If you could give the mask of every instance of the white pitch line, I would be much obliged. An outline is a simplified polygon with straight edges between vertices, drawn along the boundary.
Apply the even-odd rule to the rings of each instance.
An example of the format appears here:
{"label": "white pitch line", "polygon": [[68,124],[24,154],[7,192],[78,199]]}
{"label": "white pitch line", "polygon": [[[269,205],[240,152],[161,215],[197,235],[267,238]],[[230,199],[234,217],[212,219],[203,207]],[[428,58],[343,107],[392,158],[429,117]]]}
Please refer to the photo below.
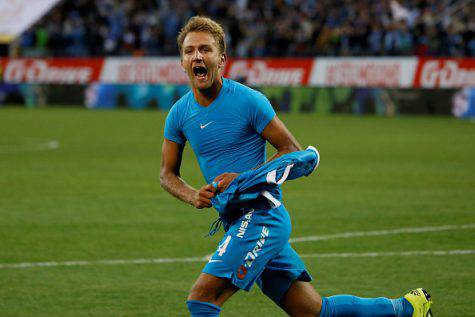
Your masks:
{"label": "white pitch line", "polygon": [[23,144],[0,144],[0,154],[7,153],[27,152],[36,151],[54,150],[60,147],[59,141],[55,140],[42,140],[32,139]]}
{"label": "white pitch line", "polygon": [[[105,265],[147,264],[179,263],[202,262],[207,262],[208,259],[201,257],[186,257],[184,258],[160,258],[152,259],[110,260],[86,261],[44,262],[18,263],[7,264],[9,263],[0,264],[0,269],[13,269],[39,267],[63,267],[82,266]],[[301,254],[299,255],[303,258],[337,258],[360,257],[377,257],[400,256],[440,256],[463,255],[468,255],[475,254],[475,250],[438,250],[434,251],[426,250],[421,251],[411,251],[389,252],[374,252],[352,253],[323,253]]]}
{"label": "white pitch line", "polygon": [[[28,268],[33,267],[79,266],[102,265],[142,264],[178,263],[197,262],[207,262],[212,254],[202,257],[168,258],[147,259],[113,260],[81,261],[69,261],[59,262],[55,261],[43,262],[9,263],[0,263],[0,269]],[[343,238],[348,238],[366,236],[376,236],[407,233],[412,233],[435,232],[451,230],[466,229],[475,228],[475,224],[468,224],[464,225],[450,225],[434,227],[403,228],[388,230],[367,231],[359,232],[351,232],[327,235],[295,238],[288,240],[292,243],[327,240]],[[314,257],[328,258],[333,257],[368,257],[391,256],[450,255],[457,255],[474,254],[475,250],[451,250],[447,251],[413,251],[391,252],[377,252],[355,253],[328,253],[300,254],[300,256],[309,258]]]}
{"label": "white pitch line", "polygon": [[350,232],[334,234],[326,235],[292,238],[288,241],[291,243],[296,243],[312,241],[319,241],[337,239],[351,238],[355,237],[372,236],[378,236],[399,234],[406,233],[415,233],[436,232],[453,230],[468,229],[475,228],[475,224],[468,224],[464,225],[449,225],[434,227],[424,227],[404,228],[385,230],[368,231],[354,232]]}
{"label": "white pitch line", "polygon": [[305,258],[337,258],[360,257],[377,257],[400,256],[436,256],[459,255],[466,255],[475,254],[475,250],[447,250],[445,251],[411,251],[389,252],[374,252],[352,253],[321,253],[305,254],[301,254],[300,257]]}
{"label": "white pitch line", "polygon": [[127,260],[123,259],[111,260],[83,261],[72,261],[56,262],[58,261],[41,262],[9,263],[0,264],[0,269],[28,268],[35,267],[48,267],[71,266],[80,266],[103,265],[113,265],[136,264],[152,264],[190,262],[206,262],[207,259],[200,257],[187,257],[183,258],[167,258],[145,259],[133,259]]}
{"label": "white pitch line", "polygon": [[[426,233],[424,232],[437,232],[453,230],[468,229],[475,228],[475,224],[467,224],[463,225],[450,225],[427,227],[422,227],[402,228],[383,230],[368,231],[352,232],[346,232],[334,234],[302,237],[292,238],[288,241],[293,244],[297,243],[315,241],[321,241],[337,239],[341,239],[358,237],[371,236],[379,236],[399,234]],[[205,256],[205,258],[210,259],[214,253],[212,253]]]}

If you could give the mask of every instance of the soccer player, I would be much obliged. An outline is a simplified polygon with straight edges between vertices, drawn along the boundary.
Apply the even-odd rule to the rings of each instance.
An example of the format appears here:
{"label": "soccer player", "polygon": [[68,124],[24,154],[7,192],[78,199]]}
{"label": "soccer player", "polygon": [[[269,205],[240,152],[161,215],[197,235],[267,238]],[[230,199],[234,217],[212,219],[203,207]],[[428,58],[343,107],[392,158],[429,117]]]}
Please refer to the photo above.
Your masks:
{"label": "soccer player", "polygon": [[[177,39],[181,57],[181,64],[189,79],[192,90],[176,102],[169,112],[165,125],[160,178],[162,187],[177,198],[199,209],[212,207],[211,198],[225,189],[241,173],[255,168],[265,163],[266,155],[265,151],[266,141],[276,148],[277,152],[269,161],[288,153],[300,150],[300,145],[275,113],[267,98],[262,94],[239,83],[222,77],[226,61],[224,31],[219,24],[206,17],[192,17],[181,30]],[[225,301],[240,289],[249,290],[256,282],[264,293],[291,316],[410,316],[427,317],[430,306],[429,295],[422,289],[415,290],[404,297],[396,299],[379,298],[365,299],[349,295],[338,295],[322,299],[310,284],[311,278],[302,261],[288,242],[291,230],[290,218],[283,204],[273,209],[265,197],[260,198],[236,208],[231,216],[222,219],[226,233],[215,252],[196,281],[189,294],[187,303],[191,316],[218,316]],[[180,176],[180,168],[185,141],[191,144],[207,184],[198,189],[192,188]]]}

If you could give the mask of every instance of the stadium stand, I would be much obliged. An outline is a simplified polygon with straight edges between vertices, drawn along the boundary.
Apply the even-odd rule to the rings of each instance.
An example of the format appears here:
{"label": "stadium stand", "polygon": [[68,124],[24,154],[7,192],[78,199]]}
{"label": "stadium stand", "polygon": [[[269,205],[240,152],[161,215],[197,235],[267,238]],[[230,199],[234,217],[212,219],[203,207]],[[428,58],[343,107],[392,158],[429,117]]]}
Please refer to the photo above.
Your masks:
{"label": "stadium stand", "polygon": [[228,34],[228,54],[238,57],[337,56],[432,56],[475,57],[475,2],[468,0],[386,0],[382,1],[360,0],[306,0],[254,1],[240,0],[234,1],[158,0],[128,1],[110,0],[64,0],[23,35],[20,40],[20,55],[27,57],[62,56],[177,56],[176,36],[179,29],[189,17],[197,14],[210,16],[220,21]]}

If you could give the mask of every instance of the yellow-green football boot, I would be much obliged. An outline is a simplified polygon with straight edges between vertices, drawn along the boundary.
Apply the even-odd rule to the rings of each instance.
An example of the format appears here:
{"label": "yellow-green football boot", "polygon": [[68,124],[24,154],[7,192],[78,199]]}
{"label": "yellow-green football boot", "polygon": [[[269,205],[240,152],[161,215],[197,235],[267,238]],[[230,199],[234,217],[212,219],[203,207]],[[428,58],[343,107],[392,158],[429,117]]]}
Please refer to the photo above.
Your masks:
{"label": "yellow-green football boot", "polygon": [[413,307],[414,311],[413,312],[412,317],[431,317],[433,316],[430,308],[432,303],[430,299],[431,297],[422,287],[417,289],[413,290],[408,293],[404,297]]}

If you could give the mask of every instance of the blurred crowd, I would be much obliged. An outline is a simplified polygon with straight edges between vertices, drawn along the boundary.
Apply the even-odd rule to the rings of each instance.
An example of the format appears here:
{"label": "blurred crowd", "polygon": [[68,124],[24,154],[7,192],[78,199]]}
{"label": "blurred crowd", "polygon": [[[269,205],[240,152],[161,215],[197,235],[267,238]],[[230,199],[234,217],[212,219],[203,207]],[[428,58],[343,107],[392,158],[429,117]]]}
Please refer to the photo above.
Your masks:
{"label": "blurred crowd", "polygon": [[189,17],[196,15],[210,16],[222,24],[227,34],[228,54],[235,57],[288,56],[387,56],[475,56],[475,1],[470,0],[271,0],[68,0],[63,0],[20,38],[19,45],[22,56],[89,56],[116,55],[139,56],[177,56],[176,34]]}

